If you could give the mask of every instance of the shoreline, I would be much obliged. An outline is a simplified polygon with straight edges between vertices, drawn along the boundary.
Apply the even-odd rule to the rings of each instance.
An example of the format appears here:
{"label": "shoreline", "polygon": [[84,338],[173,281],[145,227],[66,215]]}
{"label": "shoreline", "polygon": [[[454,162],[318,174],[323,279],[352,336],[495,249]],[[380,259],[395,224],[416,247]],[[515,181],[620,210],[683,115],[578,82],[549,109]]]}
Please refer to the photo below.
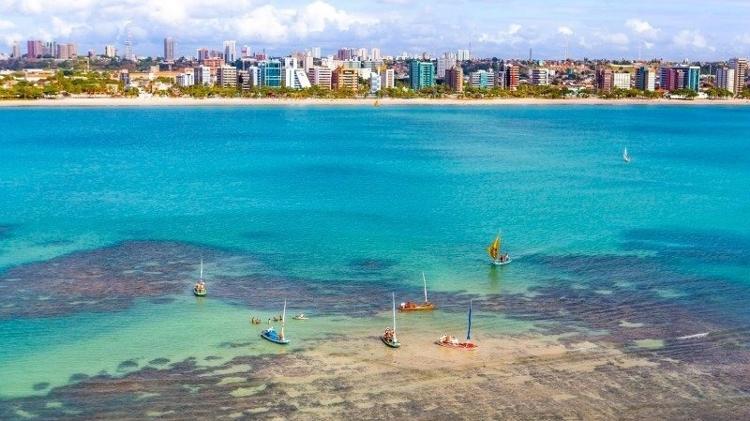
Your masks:
{"label": "shoreline", "polygon": [[[328,106],[333,105],[356,106],[374,106],[376,99],[372,98],[362,99],[330,99],[308,98],[301,99],[283,98],[165,98],[159,97],[137,98],[76,97],[75,98],[20,100],[0,100],[0,108],[65,107],[178,107],[205,106]],[[451,106],[503,106],[526,105],[650,105],[661,106],[665,105],[684,106],[698,105],[739,106],[750,106],[750,99],[729,99],[721,100],[699,99],[692,100],[644,99],[616,99],[582,98],[556,99],[532,98],[463,99],[441,99],[419,98],[408,99],[396,98],[382,98],[377,100],[379,106],[436,106],[440,105]]]}

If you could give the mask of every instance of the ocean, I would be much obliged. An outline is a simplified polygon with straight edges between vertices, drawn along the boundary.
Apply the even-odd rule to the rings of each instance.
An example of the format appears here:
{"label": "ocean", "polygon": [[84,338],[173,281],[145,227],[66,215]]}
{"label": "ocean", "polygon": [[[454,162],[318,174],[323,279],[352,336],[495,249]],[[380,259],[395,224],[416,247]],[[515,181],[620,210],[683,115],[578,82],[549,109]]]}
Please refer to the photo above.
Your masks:
{"label": "ocean", "polygon": [[[86,410],[98,387],[153,372],[164,374],[187,362],[202,370],[228,370],[224,364],[241,359],[314,355],[316,343],[371,337],[380,352],[377,336],[390,322],[391,291],[399,301],[422,298],[422,272],[438,311],[424,315],[399,315],[400,339],[405,346],[432,348],[432,343],[411,341],[408,332],[435,338],[446,331],[462,336],[470,299],[474,308],[474,338],[480,343],[510,337],[574,338],[654,362],[673,360],[694,364],[719,376],[728,366],[748,368],[750,276],[750,107],[617,105],[597,106],[412,106],[310,106],[0,109],[0,290],[4,299],[0,306],[0,418],[30,415],[91,417],[123,404],[115,399]],[[259,315],[264,321],[280,312],[286,299],[290,314],[304,312],[311,320],[286,324],[292,344],[284,350],[261,340],[248,318]],[[513,262],[505,267],[490,266],[485,249],[499,231]],[[190,292],[203,258],[209,295],[198,299]],[[722,383],[746,400],[750,380],[730,375]],[[218,411],[225,401],[206,399],[203,404]],[[628,164],[621,157],[625,146],[633,159]]]}

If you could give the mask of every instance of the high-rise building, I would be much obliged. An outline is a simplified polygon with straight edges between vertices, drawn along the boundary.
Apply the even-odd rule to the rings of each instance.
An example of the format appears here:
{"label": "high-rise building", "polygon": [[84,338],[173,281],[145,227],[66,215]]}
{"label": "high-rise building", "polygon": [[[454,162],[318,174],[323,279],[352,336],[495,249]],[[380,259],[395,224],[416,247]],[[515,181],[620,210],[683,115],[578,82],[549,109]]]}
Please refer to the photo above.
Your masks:
{"label": "high-rise building", "polygon": [[110,58],[115,58],[117,53],[116,52],[116,47],[113,45],[109,44],[104,46],[104,56]]}
{"label": "high-rise building", "polygon": [[320,59],[321,57],[321,48],[319,47],[313,47],[311,53],[312,51],[312,56],[317,59]]}
{"label": "high-rise building", "polygon": [[445,82],[450,89],[455,92],[463,92],[463,70],[460,65],[456,65],[451,68],[445,70]]}
{"label": "high-rise building", "polygon": [[684,79],[683,86],[688,89],[692,90],[696,92],[700,89],[700,66],[684,66]]}
{"label": "high-rise building", "polygon": [[237,58],[236,49],[236,40],[227,40],[223,42],[224,50],[224,59],[225,63],[234,63]]}
{"label": "high-rise building", "polygon": [[314,58],[312,52],[306,52],[303,58],[302,69],[306,71],[313,67],[314,65]]}
{"label": "high-rise building", "polygon": [[370,57],[369,58],[374,61],[382,60],[381,59],[381,52],[379,48],[372,48],[370,53]]}
{"label": "high-rise building", "polygon": [[535,68],[531,70],[530,80],[532,85],[536,85],[545,86],[550,84],[550,73],[549,69],[545,68]]}
{"label": "high-rise building", "polygon": [[662,67],[660,71],[660,88],[668,91],[672,91],[680,89],[689,89],[697,92],[700,85],[700,66],[675,66],[673,67]]}
{"label": "high-rise building", "polygon": [[355,53],[353,49],[347,48],[342,48],[337,51],[336,58],[339,60],[350,60],[354,58]]}
{"label": "high-rise building", "polygon": [[472,87],[480,89],[485,89],[494,87],[495,83],[495,76],[494,71],[490,70],[486,70],[482,69],[470,73],[469,78],[470,83]]}
{"label": "high-rise building", "polygon": [[603,92],[611,92],[613,85],[613,72],[610,67],[601,67],[596,70],[596,86],[598,91]]}
{"label": "high-rise building", "polygon": [[716,87],[730,91],[733,95],[735,92],[735,69],[729,67],[721,66],[716,69]]}
{"label": "high-rise building", "polygon": [[211,68],[204,65],[202,65],[194,68],[194,85],[201,85],[208,86],[212,85],[211,74]]}
{"label": "high-rise building", "polygon": [[339,89],[358,90],[358,83],[359,79],[357,70],[353,69],[347,69],[340,67],[333,72],[332,77],[332,84],[334,89]]}
{"label": "high-rise building", "polygon": [[259,63],[259,85],[264,87],[279,88],[282,86],[282,65],[281,61],[274,59],[270,60],[264,60]]}
{"label": "high-rise building", "polygon": [[15,59],[19,59],[21,56],[21,50],[18,41],[13,41],[10,57],[11,58]]}
{"label": "high-rise building", "polygon": [[194,85],[195,83],[194,73],[193,73],[192,69],[187,69],[185,72],[181,73],[176,76],[176,82],[178,86],[183,87],[189,87]]}
{"label": "high-rise building", "polygon": [[125,48],[125,52],[124,59],[127,60],[132,61],[136,61],[136,56],[133,49],[132,42],[132,35],[129,29],[128,28],[126,39],[124,44]]}
{"label": "high-rise building", "polygon": [[414,90],[419,90],[432,87],[435,83],[435,65],[430,61],[425,61],[413,60],[409,62],[409,73],[410,87]]}
{"label": "high-rise building", "polygon": [[326,67],[320,66],[314,66],[308,70],[308,78],[313,85],[328,89],[331,89],[332,85],[332,73],[331,69]]}
{"label": "high-rise building", "polygon": [[730,66],[734,69],[735,73],[734,78],[734,91],[735,95],[739,95],[746,86],[746,79],[748,75],[748,59],[743,59],[737,58],[730,61]]}
{"label": "high-rise building", "polygon": [[47,57],[56,57],[57,51],[57,43],[54,41],[49,41],[44,43],[42,51],[42,56],[46,58]]}
{"label": "high-rise building", "polygon": [[660,89],[667,91],[673,91],[678,89],[678,79],[676,69],[671,67],[661,67],[660,72],[659,83]]}
{"label": "high-rise building", "polygon": [[364,60],[369,58],[368,56],[368,52],[366,48],[360,48],[356,50],[356,55],[360,60]]}
{"label": "high-rise building", "polygon": [[467,49],[459,49],[456,54],[457,59],[459,62],[472,60],[471,59],[471,55],[469,50]]}
{"label": "high-rise building", "polygon": [[614,72],[612,76],[612,84],[613,88],[618,89],[623,89],[625,90],[630,89],[631,77],[630,73],[626,72]]}
{"label": "high-rise building", "polygon": [[636,89],[644,91],[655,91],[655,72],[651,69],[647,67],[643,66],[636,70],[636,76],[635,85]]}
{"label": "high-rise building", "polygon": [[164,46],[164,61],[167,63],[173,63],[175,59],[175,43],[174,39],[170,37],[166,37],[163,42]]}
{"label": "high-rise building", "polygon": [[442,79],[446,77],[446,70],[451,68],[456,65],[456,59],[447,57],[447,53],[446,56],[437,59],[436,76],[438,79]]}
{"label": "high-rise building", "polygon": [[241,49],[241,58],[244,59],[252,57],[252,51],[249,45],[243,45],[243,46]]}
{"label": "high-rise building", "polygon": [[71,43],[65,44],[66,43],[61,43],[56,45],[55,58],[63,60],[75,59],[77,56],[77,49],[76,44]]}
{"label": "high-rise building", "polygon": [[506,81],[505,85],[506,89],[515,90],[518,88],[520,81],[520,70],[518,66],[514,65],[506,65],[505,70],[505,81]]}
{"label": "high-rise building", "polygon": [[28,40],[27,43],[27,58],[32,59],[39,58],[43,56],[43,45],[42,41],[38,40]]}
{"label": "high-rise building", "polygon": [[383,69],[381,72],[381,89],[389,89],[395,87],[395,73],[394,69]]}
{"label": "high-rise building", "polygon": [[370,93],[374,94],[380,91],[381,89],[381,79],[380,75],[374,72],[372,72],[370,76]]}
{"label": "high-rise building", "polygon": [[237,87],[237,70],[235,67],[227,65],[217,67],[216,72],[216,84],[221,87]]}
{"label": "high-rise building", "polygon": [[210,57],[210,53],[208,49],[206,48],[198,48],[196,52],[196,57],[200,63],[201,62],[202,62]]}

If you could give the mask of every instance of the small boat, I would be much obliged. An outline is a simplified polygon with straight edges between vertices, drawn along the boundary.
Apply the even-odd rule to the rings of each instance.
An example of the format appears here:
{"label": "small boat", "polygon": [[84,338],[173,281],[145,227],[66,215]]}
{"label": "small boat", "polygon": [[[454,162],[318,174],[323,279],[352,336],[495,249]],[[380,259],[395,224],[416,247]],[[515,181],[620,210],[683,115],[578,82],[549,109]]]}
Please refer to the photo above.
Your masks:
{"label": "small boat", "polygon": [[623,159],[626,163],[630,163],[631,162],[631,158],[628,152],[627,148],[624,148],[623,155]]}
{"label": "small boat", "polygon": [[200,267],[200,275],[199,280],[195,285],[193,289],[193,292],[195,296],[197,296],[201,297],[206,296],[207,292],[207,291],[203,277],[203,261],[201,258]]}
{"label": "small boat", "polygon": [[466,341],[460,341],[453,336],[445,335],[441,336],[436,342],[438,345],[449,348],[464,350],[474,350],[478,348],[478,345],[474,344],[471,340],[471,331],[472,309],[472,303],[470,300],[470,304],[468,314],[468,325],[467,336]]}
{"label": "small boat", "polygon": [[387,327],[381,337],[382,342],[387,346],[393,348],[400,348],[400,343],[397,338],[396,333],[396,314],[395,297],[395,293],[392,293],[392,304],[393,324],[393,328]]}
{"label": "small boat", "polygon": [[294,320],[309,320],[309,318],[307,317],[302,313],[299,314],[293,317]]}
{"label": "small boat", "polygon": [[423,271],[422,273],[424,289],[424,302],[420,304],[415,302],[409,301],[400,304],[399,311],[403,312],[422,311],[429,311],[433,310],[437,307],[427,299],[427,294],[426,279]]}
{"label": "small boat", "polygon": [[502,254],[501,249],[501,245],[502,241],[499,231],[496,238],[487,248],[487,252],[489,256],[492,260],[491,261],[492,265],[501,266],[509,264],[512,260],[507,253]]}
{"label": "small boat", "polygon": [[291,342],[286,338],[284,334],[286,306],[286,301],[285,299],[283,314],[281,320],[282,324],[281,328],[279,332],[276,331],[273,326],[263,330],[260,335],[263,338],[271,342],[278,344],[285,345]]}

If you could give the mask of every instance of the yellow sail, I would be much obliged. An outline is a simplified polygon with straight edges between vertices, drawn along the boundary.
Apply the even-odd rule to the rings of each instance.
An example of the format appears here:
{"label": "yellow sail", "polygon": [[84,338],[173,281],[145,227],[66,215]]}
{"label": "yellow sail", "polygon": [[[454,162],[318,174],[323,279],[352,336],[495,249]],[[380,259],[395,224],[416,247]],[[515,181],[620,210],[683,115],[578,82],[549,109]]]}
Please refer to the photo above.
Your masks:
{"label": "yellow sail", "polygon": [[498,259],[501,242],[500,236],[498,235],[494,241],[494,242],[490,244],[487,248],[488,255],[494,260]]}

